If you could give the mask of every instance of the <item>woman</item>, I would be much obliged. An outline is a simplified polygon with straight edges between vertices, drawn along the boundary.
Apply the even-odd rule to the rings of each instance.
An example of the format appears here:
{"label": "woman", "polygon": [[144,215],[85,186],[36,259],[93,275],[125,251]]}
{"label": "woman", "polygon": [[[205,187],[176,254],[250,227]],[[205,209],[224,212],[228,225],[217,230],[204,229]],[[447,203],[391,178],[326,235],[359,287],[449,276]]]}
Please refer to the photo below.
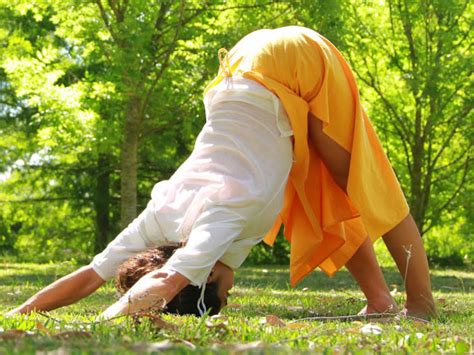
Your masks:
{"label": "woman", "polygon": [[[381,235],[405,279],[407,291],[406,313],[427,318],[435,314],[427,261],[421,239],[397,180],[369,121],[360,105],[357,87],[349,66],[330,42],[312,30],[294,26],[270,30],[260,30],[247,35],[227,54],[220,52],[220,74],[207,86],[205,99],[207,121],[189,158],[167,182],[157,184],[152,193],[152,199],[146,210],[93,261],[91,268],[100,280],[110,278],[127,255],[167,241],[176,242],[187,241],[186,246],[177,251],[162,269],[150,273],[135,284],[123,298],[104,313],[104,317],[146,309],[162,299],[169,301],[189,283],[204,287],[209,271],[218,260],[232,270],[242,263],[252,246],[264,237],[267,243],[272,243],[282,223],[285,227],[285,235],[291,242],[290,278],[293,285],[318,266],[330,275],[346,264],[368,299],[365,314],[396,309],[375,258],[371,242]],[[94,283],[88,290],[96,290],[98,284]]]}

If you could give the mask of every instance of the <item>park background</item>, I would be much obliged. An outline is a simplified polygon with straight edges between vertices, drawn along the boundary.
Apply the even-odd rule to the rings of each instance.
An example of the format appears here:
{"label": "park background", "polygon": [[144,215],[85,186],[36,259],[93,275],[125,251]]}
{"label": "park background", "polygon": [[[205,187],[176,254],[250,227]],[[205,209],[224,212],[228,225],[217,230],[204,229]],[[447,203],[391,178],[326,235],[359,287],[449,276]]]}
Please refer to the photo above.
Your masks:
{"label": "park background", "polygon": [[[472,266],[474,247],[472,240],[474,225],[472,155],[474,132],[472,109],[472,2],[459,0],[397,1],[332,0],[328,1],[245,1],[61,0],[10,1],[0,0],[0,253],[2,260],[17,261],[85,263],[111,240],[145,207],[154,184],[169,177],[191,152],[194,140],[205,120],[202,98],[203,89],[218,70],[217,51],[223,47],[229,49],[244,35],[256,29],[300,24],[318,31],[334,43],[350,63],[360,86],[362,101],[398,176],[424,239],[431,265]],[[261,245],[253,250],[248,263],[283,264],[288,262],[288,243],[280,237],[275,249]]]}
{"label": "park background", "polygon": [[[474,138],[472,60],[473,1],[466,0],[339,0],[303,1],[85,0],[0,0],[0,353],[24,354],[113,353],[128,354],[165,351],[216,353],[378,353],[472,353],[474,328],[473,232],[474,228],[472,150]],[[203,88],[218,71],[217,51],[223,47],[229,49],[245,34],[261,28],[273,28],[288,25],[304,25],[321,33],[335,44],[351,64],[360,88],[362,101],[399,178],[423,237],[430,261],[434,295],[441,316],[429,323],[387,315],[385,322],[353,316],[366,304],[362,293],[345,269],[331,278],[314,271],[293,290],[288,283],[288,243],[281,237],[273,249],[259,244],[236,275],[236,283],[229,302],[217,318],[163,315],[96,323],[94,319],[113,301],[116,292],[111,282],[79,303],[47,313],[9,318],[5,314],[52,281],[86,263],[146,206],[154,183],[168,178],[191,151],[196,137],[205,120],[202,99]],[[391,293],[400,306],[405,301],[403,281],[381,242],[375,246]]]}

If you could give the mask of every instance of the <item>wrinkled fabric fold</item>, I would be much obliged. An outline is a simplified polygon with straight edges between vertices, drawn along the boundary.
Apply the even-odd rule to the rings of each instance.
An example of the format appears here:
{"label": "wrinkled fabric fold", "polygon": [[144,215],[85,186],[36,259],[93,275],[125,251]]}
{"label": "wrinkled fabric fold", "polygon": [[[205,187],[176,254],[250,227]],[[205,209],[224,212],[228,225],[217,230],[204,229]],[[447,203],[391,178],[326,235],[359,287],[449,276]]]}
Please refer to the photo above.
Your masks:
{"label": "wrinkled fabric fold", "polygon": [[[293,26],[271,30],[259,30],[244,37],[227,55],[228,65],[225,75],[222,69],[219,74],[206,88],[206,92],[216,85],[228,74],[253,80],[264,86],[278,96],[289,117],[294,135],[294,161],[285,192],[284,205],[277,219],[264,240],[269,244],[273,244],[282,223],[285,227],[284,234],[291,244],[290,269],[290,281],[293,286],[317,266],[331,276],[348,261],[368,235],[374,240],[396,226],[408,213],[409,209],[400,186],[372,126],[361,105],[357,85],[350,68],[340,53],[327,39],[307,28]],[[323,122],[323,132],[351,154],[347,195],[334,181],[308,138],[308,112]]]}

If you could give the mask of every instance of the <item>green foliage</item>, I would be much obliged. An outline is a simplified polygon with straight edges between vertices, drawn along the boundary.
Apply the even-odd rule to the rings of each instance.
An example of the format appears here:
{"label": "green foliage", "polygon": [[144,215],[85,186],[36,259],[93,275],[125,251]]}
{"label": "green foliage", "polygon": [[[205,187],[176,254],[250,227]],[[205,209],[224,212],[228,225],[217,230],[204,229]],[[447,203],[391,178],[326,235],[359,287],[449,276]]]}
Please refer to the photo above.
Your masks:
{"label": "green foliage", "polygon": [[274,265],[289,264],[290,256],[290,246],[289,242],[285,239],[281,232],[280,232],[273,246],[269,246],[263,242],[260,243],[254,247],[252,249],[249,255],[246,260],[246,265]]}
{"label": "green foliage", "polygon": [[468,93],[472,88],[472,81],[466,79],[472,75],[472,57],[469,53],[472,21],[472,4],[467,1],[427,1],[423,2],[390,0],[385,3],[354,1],[347,15],[347,23],[352,30],[351,35],[345,38],[349,48],[346,52],[362,85],[362,95],[370,116],[379,130],[381,140],[387,151],[407,196],[413,216],[423,234],[446,221],[452,222],[452,214],[457,212],[459,218],[465,211],[458,207],[473,191],[468,181],[472,180],[472,154],[473,150],[472,99]]}
{"label": "green foliage", "polygon": [[432,264],[443,266],[460,266],[464,265],[468,266],[472,266],[474,259],[474,243],[469,242],[472,238],[472,233],[465,234],[460,229],[460,225],[452,226],[448,225],[441,228],[436,229],[425,237],[424,241],[429,259]]}
{"label": "green foliage", "polygon": [[[218,69],[217,50],[222,47],[230,49],[242,36],[256,29],[293,25],[304,25],[325,34],[349,59],[358,77],[364,102],[405,190],[418,223],[425,233],[431,261],[470,264],[473,250],[468,247],[473,228],[472,144],[473,140],[471,90],[472,3],[460,0],[438,1],[320,1],[316,2],[168,1],[141,0],[125,1],[54,1],[50,0],[16,1],[0,0],[0,253],[26,260],[86,259],[99,250],[120,231],[120,222],[126,204],[124,182],[131,178],[130,190],[138,195],[132,213],[145,207],[154,183],[169,177],[190,152],[204,119],[202,90]],[[251,252],[250,261],[254,263],[279,263],[288,261],[288,243],[279,237],[273,250],[261,244]],[[136,152],[131,153],[126,143],[136,138]]]}

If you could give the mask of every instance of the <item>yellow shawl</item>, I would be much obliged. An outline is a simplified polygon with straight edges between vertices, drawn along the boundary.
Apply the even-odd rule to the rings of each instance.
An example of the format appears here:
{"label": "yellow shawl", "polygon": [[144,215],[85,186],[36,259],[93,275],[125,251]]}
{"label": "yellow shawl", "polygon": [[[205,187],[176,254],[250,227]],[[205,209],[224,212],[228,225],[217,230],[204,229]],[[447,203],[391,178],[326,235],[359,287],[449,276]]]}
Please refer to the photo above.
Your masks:
{"label": "yellow shawl", "polygon": [[[368,236],[373,240],[389,231],[407,216],[409,210],[401,188],[371,124],[360,104],[357,85],[349,66],[337,49],[327,39],[307,28],[293,26],[270,30],[259,30],[246,36],[222,59],[219,74],[207,87],[205,92],[216,85],[226,76],[238,76],[253,80],[261,84],[278,96],[287,112],[294,132],[294,153],[295,159],[286,188],[284,206],[274,225],[265,238],[265,242],[272,246],[282,223],[285,227],[284,234],[291,244],[290,269],[290,281],[293,286],[319,265],[329,276],[344,265]],[[308,139],[308,115],[309,111],[323,122],[323,132],[351,154],[347,191],[347,196],[336,184]]]}

